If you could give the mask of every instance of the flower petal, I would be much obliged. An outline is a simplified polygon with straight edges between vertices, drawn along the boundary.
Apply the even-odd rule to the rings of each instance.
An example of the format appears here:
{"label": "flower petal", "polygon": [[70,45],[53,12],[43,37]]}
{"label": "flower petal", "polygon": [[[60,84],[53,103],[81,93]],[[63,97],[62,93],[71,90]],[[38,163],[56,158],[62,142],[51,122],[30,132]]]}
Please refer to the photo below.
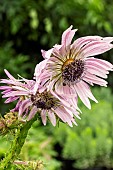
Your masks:
{"label": "flower petal", "polygon": [[91,65],[95,65],[100,68],[103,69],[111,71],[113,71],[113,66],[110,62],[100,59],[96,59],[98,58],[90,57],[92,58],[87,58],[86,63],[90,64]]}
{"label": "flower petal", "polygon": [[110,44],[103,41],[96,41],[98,42],[94,41],[96,42],[91,42],[85,45],[80,51],[81,52],[77,54],[80,55],[76,57],[80,57],[79,56],[86,58],[85,57],[97,55],[101,54],[113,48],[113,44]]}
{"label": "flower petal", "polygon": [[6,99],[4,103],[9,103],[14,101],[20,98],[18,97],[11,97],[7,99],[7,101]]}
{"label": "flower petal", "polygon": [[53,51],[53,48],[47,51],[43,50],[41,50],[41,51],[43,58],[46,59],[50,58],[51,55]]}
{"label": "flower petal", "polygon": [[81,82],[77,83],[76,84],[74,87],[76,91],[76,92],[84,104],[90,109],[91,109],[91,105],[89,100],[86,94],[84,93],[85,89],[86,88],[81,89],[81,86],[80,88],[79,84]]}
{"label": "flower petal", "polygon": [[97,103],[98,103],[98,102],[91,92],[91,91],[88,84],[87,85],[84,81],[80,81],[79,84],[80,88],[83,89],[84,89],[84,91],[85,95]]}
{"label": "flower petal", "polygon": [[47,118],[46,117],[46,113],[47,111],[46,110],[42,110],[41,113],[41,118],[44,125],[46,125]]}
{"label": "flower petal", "polygon": [[15,81],[16,80],[5,68],[4,71],[9,78],[10,79]]}
{"label": "flower petal", "polygon": [[84,75],[83,80],[89,83],[94,84],[98,84],[98,85],[107,87],[107,83],[108,85],[107,81],[104,80],[88,72],[86,72],[85,77]]}
{"label": "flower petal", "polygon": [[48,111],[48,116],[53,126],[56,126],[56,118],[53,112],[52,111]]}
{"label": "flower petal", "polygon": [[74,35],[77,30],[78,29],[72,30],[72,24],[68,29],[63,32],[62,37],[61,44],[66,46],[70,45],[71,42]]}
{"label": "flower petal", "polygon": [[26,109],[33,104],[32,103],[29,99],[25,99],[27,100],[22,101],[21,105],[19,109],[19,116],[21,116]]}
{"label": "flower petal", "polygon": [[33,106],[28,116],[27,121],[31,120],[34,116],[38,110],[36,106]]}

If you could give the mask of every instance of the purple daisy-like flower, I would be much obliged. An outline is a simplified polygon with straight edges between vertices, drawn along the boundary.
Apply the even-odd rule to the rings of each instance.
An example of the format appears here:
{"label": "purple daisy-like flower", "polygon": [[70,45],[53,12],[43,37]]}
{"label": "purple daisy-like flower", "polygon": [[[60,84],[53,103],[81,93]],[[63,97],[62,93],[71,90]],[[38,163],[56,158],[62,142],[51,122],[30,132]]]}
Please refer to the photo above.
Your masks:
{"label": "purple daisy-like flower", "polygon": [[[61,45],[55,45],[53,48],[46,52],[47,51],[42,50],[42,54],[45,59],[45,64],[42,72],[40,76],[40,85],[38,86],[43,86],[41,87],[47,86],[50,91],[53,90],[57,93],[61,95],[64,95],[68,97],[72,95],[79,96],[83,103],[89,108],[91,108],[89,98],[96,102],[97,102],[90,89],[89,84],[92,85],[96,84],[102,86],[107,86],[107,81],[103,80],[107,78],[107,74],[109,74],[109,71],[113,71],[113,65],[107,61],[100,59],[94,58],[93,56],[101,54],[113,48],[113,44],[110,43],[113,41],[113,37],[107,37],[103,38],[99,36],[88,36],[79,38],[76,40],[71,44],[72,39],[74,35],[77,30],[72,30],[72,26],[71,26],[62,34],[62,38]],[[38,68],[36,65],[35,74],[35,75],[38,80]]]}
{"label": "purple daisy-like flower", "polygon": [[[51,92],[46,90],[46,89],[40,93],[36,87],[36,82],[33,80],[28,80],[23,78],[19,79],[15,79],[6,69],[5,72],[9,79],[2,79],[0,82],[0,83],[4,83],[8,85],[2,86],[0,86],[0,90],[3,90],[2,94],[3,94],[2,98],[6,98],[8,99],[4,102],[7,103],[9,103],[14,101],[17,100],[17,102],[16,107],[11,111],[15,111],[19,112],[18,116],[28,121],[33,118],[33,116],[39,112],[38,115],[40,113],[43,124],[46,125],[47,119],[47,115],[54,127],[56,124],[56,118],[58,118],[62,121],[66,123],[70,126],[74,126],[72,125],[75,124],[77,125],[74,118],[74,115],[78,118],[80,119],[79,114],[79,109],[77,106],[77,100],[75,104],[75,97],[73,101],[73,98],[68,100],[63,97],[59,97],[59,95],[54,92],[52,94]],[[77,108],[78,110],[78,111],[76,110]]]}

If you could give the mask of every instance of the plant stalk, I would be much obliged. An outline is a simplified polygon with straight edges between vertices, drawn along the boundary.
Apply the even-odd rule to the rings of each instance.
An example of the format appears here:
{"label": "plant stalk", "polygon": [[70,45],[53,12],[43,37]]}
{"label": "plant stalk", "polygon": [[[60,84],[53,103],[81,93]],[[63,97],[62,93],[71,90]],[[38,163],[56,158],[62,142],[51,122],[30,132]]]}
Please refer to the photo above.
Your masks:
{"label": "plant stalk", "polygon": [[28,132],[32,125],[37,119],[37,114],[36,114],[33,119],[18,127],[17,131],[15,135],[14,140],[13,140],[10,148],[6,154],[4,159],[1,161],[0,165],[0,169],[5,170],[9,170],[11,168],[11,164],[15,161],[20,153],[23,146],[25,142],[25,140],[27,136]]}

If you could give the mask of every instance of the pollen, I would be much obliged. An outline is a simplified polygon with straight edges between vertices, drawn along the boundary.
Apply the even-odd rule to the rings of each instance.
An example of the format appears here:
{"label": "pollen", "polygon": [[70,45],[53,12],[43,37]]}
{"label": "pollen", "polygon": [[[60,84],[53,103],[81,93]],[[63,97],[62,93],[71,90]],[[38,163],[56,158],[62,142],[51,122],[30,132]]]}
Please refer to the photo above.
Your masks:
{"label": "pollen", "polygon": [[62,68],[63,71],[65,69],[65,65],[66,66],[70,64],[75,60],[73,59],[69,58],[71,59],[66,60],[63,65]]}
{"label": "pollen", "polygon": [[63,83],[64,87],[65,85],[69,85],[77,83],[81,78],[83,74],[84,70],[84,65],[85,65],[83,60],[77,59],[79,60],[72,61],[72,60],[68,62],[68,64],[66,63],[64,67],[62,73]]}
{"label": "pollen", "polygon": [[36,93],[36,94],[31,96],[31,100],[36,107],[41,109],[48,110],[56,106],[57,101],[56,100],[49,92],[46,91],[42,93]]}

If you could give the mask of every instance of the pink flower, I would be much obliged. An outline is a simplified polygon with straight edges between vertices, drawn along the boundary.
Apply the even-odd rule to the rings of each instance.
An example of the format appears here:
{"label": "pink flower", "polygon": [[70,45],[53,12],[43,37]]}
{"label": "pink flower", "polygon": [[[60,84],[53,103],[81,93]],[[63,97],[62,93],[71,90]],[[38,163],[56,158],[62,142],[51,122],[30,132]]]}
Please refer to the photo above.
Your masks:
{"label": "pink flower", "polygon": [[[17,114],[24,119],[28,121],[33,118],[34,115],[37,114],[41,115],[41,118],[44,125],[46,125],[47,120],[47,116],[48,117],[53,125],[54,127],[56,124],[56,119],[60,119],[62,121],[66,123],[70,126],[73,126],[73,124],[76,124],[74,117],[74,115],[79,118],[79,108],[78,108],[76,103],[73,102],[75,102],[75,98],[69,99],[68,100],[63,97],[59,97],[59,95],[54,92],[51,93],[45,89],[40,93],[36,87],[36,82],[33,80],[28,80],[24,78],[19,79],[15,79],[6,69],[5,72],[9,79],[2,79],[0,83],[8,84],[4,86],[0,86],[0,90],[5,90],[2,92],[3,96],[2,97],[8,99],[4,102],[7,103],[9,103],[15,101],[13,100],[17,100],[17,102],[16,107],[11,111],[16,111],[20,112]],[[41,74],[41,69],[40,72]]]}
{"label": "pink flower", "polygon": [[[40,85],[38,86],[43,86],[41,87],[47,86],[50,91],[54,91],[60,95],[65,95],[65,97],[69,97],[71,95],[79,96],[83,103],[89,108],[91,108],[89,98],[96,102],[98,102],[97,101],[90,90],[89,84],[92,85],[96,84],[102,86],[107,86],[107,81],[103,80],[107,78],[107,74],[109,74],[109,71],[113,71],[113,65],[107,61],[100,59],[94,58],[93,56],[101,54],[113,48],[113,44],[110,43],[113,41],[113,37],[107,37],[103,38],[99,36],[88,36],[79,38],[76,40],[71,44],[72,39],[74,35],[77,30],[72,30],[72,26],[70,26],[62,35],[61,45],[55,45],[51,50],[47,51],[48,52],[42,50],[42,54],[45,59],[45,64],[42,72],[40,76]],[[35,75],[38,80],[38,76],[36,69],[35,71]]]}
{"label": "pink flower", "polygon": [[9,79],[1,79],[0,83],[4,84],[8,84],[4,86],[0,86],[0,90],[5,90],[2,92],[3,96],[1,97],[5,98],[9,98],[5,101],[5,103],[9,103],[14,101],[18,99],[22,96],[24,96],[28,94],[28,90],[29,92],[29,93],[33,90],[33,88],[32,90],[34,83],[35,85],[35,81],[33,80],[28,80],[24,78],[20,79],[15,79],[6,69],[4,70]]}

